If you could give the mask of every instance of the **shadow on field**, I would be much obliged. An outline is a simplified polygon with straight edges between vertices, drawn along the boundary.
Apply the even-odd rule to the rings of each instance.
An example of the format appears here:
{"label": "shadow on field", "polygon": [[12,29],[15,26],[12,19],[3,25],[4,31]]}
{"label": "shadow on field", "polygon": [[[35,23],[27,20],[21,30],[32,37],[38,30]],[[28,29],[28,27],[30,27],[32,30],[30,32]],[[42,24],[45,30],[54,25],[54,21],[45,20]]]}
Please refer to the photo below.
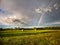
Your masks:
{"label": "shadow on field", "polygon": [[[54,33],[52,31],[48,31],[46,32],[42,32],[30,33],[14,33],[16,34],[10,33],[8,33],[4,34],[6,33],[2,33],[1,32],[0,37],[7,37],[16,36],[20,36],[31,35],[41,34],[48,33]],[[54,32],[56,32],[55,30]]]}

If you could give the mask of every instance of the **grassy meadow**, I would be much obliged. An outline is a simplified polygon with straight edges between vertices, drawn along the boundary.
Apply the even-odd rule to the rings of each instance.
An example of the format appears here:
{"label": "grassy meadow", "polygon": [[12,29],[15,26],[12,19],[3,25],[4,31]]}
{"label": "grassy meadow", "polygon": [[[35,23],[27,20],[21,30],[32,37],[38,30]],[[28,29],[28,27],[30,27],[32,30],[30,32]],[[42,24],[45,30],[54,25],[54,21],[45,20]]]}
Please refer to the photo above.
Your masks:
{"label": "grassy meadow", "polygon": [[7,30],[3,31],[0,31],[0,45],[60,45],[60,30],[23,30],[25,31],[21,30]]}

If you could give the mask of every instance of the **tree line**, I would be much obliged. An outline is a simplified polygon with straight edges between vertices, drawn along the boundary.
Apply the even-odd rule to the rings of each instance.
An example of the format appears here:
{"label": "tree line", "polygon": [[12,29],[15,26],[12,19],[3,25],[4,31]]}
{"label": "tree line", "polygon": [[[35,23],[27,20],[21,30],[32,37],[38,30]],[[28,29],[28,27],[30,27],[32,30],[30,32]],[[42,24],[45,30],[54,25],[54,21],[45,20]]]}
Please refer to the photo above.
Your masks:
{"label": "tree line", "polygon": [[26,30],[35,30],[33,29],[38,30],[48,30],[46,29],[51,30],[60,30],[60,27],[46,27],[36,28],[38,27],[30,28],[24,28],[17,27],[13,28],[0,28],[0,31],[9,30],[23,30],[21,29]]}

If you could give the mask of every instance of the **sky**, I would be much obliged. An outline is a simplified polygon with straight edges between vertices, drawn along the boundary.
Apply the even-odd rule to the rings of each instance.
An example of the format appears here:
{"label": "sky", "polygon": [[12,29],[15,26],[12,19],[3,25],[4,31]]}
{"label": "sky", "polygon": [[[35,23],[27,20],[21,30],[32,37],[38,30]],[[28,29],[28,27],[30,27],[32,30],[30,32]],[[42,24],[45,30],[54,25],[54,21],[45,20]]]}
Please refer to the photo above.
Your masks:
{"label": "sky", "polygon": [[7,27],[30,27],[39,26],[37,27],[44,26],[60,26],[60,0],[0,0],[0,27],[4,28]]}

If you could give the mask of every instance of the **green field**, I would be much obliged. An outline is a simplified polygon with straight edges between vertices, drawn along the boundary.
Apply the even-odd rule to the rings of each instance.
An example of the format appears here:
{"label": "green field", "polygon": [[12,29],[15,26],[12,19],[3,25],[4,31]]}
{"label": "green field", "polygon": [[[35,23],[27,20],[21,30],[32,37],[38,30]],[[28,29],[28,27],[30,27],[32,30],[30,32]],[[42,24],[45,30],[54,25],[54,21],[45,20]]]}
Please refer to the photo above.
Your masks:
{"label": "green field", "polygon": [[19,30],[8,30],[4,31],[0,31],[0,45],[60,45],[60,30],[23,30],[25,31]]}

